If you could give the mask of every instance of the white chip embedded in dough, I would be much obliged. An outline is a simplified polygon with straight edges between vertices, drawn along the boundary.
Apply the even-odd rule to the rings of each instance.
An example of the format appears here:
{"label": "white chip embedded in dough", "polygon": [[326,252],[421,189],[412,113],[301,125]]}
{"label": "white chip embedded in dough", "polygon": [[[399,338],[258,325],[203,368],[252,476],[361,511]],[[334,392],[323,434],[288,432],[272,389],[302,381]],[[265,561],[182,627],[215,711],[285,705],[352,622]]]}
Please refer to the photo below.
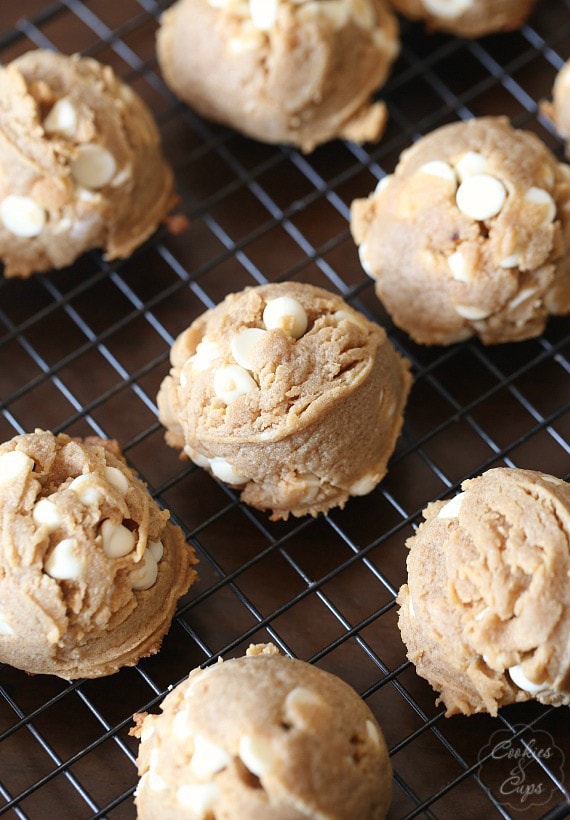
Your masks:
{"label": "white chip embedded in dough", "polygon": [[147,548],[144,552],[142,557],[136,569],[130,572],[129,576],[132,588],[139,591],[148,589],[152,587],[156,581],[158,574],[158,564],[152,552]]}
{"label": "white chip embedded in dough", "polygon": [[213,382],[214,393],[219,399],[229,406],[240,397],[257,389],[257,384],[246,369],[237,364],[232,365],[227,365],[217,370],[214,375]]}
{"label": "white chip embedded in dough", "polygon": [[460,492],[443,506],[439,511],[437,517],[444,519],[453,519],[457,517],[459,513],[467,492]]}
{"label": "white chip embedded in dough", "polygon": [[193,773],[200,779],[207,779],[228,766],[231,762],[231,757],[226,750],[201,735],[194,736],[194,750],[192,756],[190,765]]}
{"label": "white chip embedded in dough", "polygon": [[108,482],[114,486],[119,491],[123,497],[126,496],[129,484],[128,480],[122,471],[118,468],[108,466],[104,468],[105,477]]}
{"label": "white chip embedded in dough", "polygon": [[0,455],[0,486],[10,484],[17,479],[26,476],[33,471],[34,465],[34,460],[21,451],[15,450]]}
{"label": "white chip embedded in dough", "polygon": [[69,487],[78,497],[81,502],[86,505],[97,504],[101,501],[102,489],[100,484],[96,475],[92,473],[86,473],[74,478]]}
{"label": "white chip embedded in dough", "polygon": [[470,281],[466,261],[464,256],[459,249],[449,256],[447,261],[453,277],[456,281]]}
{"label": "white chip embedded in dough", "polygon": [[71,139],[75,136],[77,127],[77,113],[75,108],[67,97],[62,97],[54,103],[50,111],[44,120],[43,127],[47,134],[54,134],[66,137]]}
{"label": "white chip embedded in dough", "polygon": [[522,665],[518,664],[511,667],[508,670],[509,675],[514,684],[519,688],[531,694],[537,694],[548,689],[549,688],[547,683],[536,683],[530,680],[523,672]]}
{"label": "white chip embedded in dough", "polygon": [[458,177],[461,182],[468,177],[475,175],[479,175],[484,173],[487,162],[486,158],[480,153],[473,151],[468,151],[461,155],[455,164],[455,171]]}
{"label": "white chip embedded in dough", "polygon": [[551,223],[555,220],[557,211],[555,202],[549,193],[543,189],[536,187],[531,187],[525,194],[525,201],[542,207],[544,211],[542,225],[547,225]]}
{"label": "white chip embedded in dough", "polygon": [[425,174],[438,177],[450,182],[455,187],[457,184],[457,179],[455,171],[449,163],[439,160],[432,160],[422,165],[419,169],[419,173]]}
{"label": "white chip embedded in dough", "polygon": [[464,318],[468,320],[475,321],[485,319],[490,315],[490,311],[473,305],[468,305],[456,304],[454,307],[457,313]]}
{"label": "white chip embedded in dough", "polygon": [[266,330],[255,328],[244,328],[233,338],[230,345],[232,356],[238,364],[247,370],[253,370],[253,352],[255,347],[267,333]]}
{"label": "white chip embedded in dough", "polygon": [[70,164],[71,173],[78,184],[88,189],[97,190],[109,184],[115,175],[117,168],[115,159],[109,151],[101,146],[93,143],[89,143],[80,146]]}
{"label": "white chip embedded in dough", "polygon": [[271,29],[275,23],[277,18],[278,4],[278,0],[249,0],[249,10],[252,22],[255,27],[262,31],[267,31]]}
{"label": "white chip embedded in dough", "polygon": [[85,569],[85,558],[79,551],[76,539],[72,538],[65,538],[57,544],[44,563],[44,569],[47,574],[53,578],[59,580],[74,580],[79,579],[83,576]]}
{"label": "white chip embedded in dough", "polygon": [[181,786],[177,789],[176,796],[177,802],[186,809],[191,811],[193,816],[199,820],[203,820],[207,817],[211,817],[216,803],[219,798],[220,794],[219,786],[214,782],[210,783],[196,784],[186,784]]}
{"label": "white chip embedded in dough", "polygon": [[261,738],[251,735],[244,735],[240,738],[239,745],[239,756],[246,768],[256,776],[261,777],[275,765],[275,761],[271,746]]}
{"label": "white chip embedded in dough", "polygon": [[472,0],[422,0],[426,10],[440,17],[453,19],[461,14],[466,10],[470,8],[472,4]]}
{"label": "white chip embedded in dough", "polygon": [[305,332],[307,328],[308,320],[306,312],[301,303],[295,298],[288,296],[281,296],[269,301],[266,306],[263,313],[263,320],[265,327],[269,330],[279,329],[296,339],[300,338]]}
{"label": "white chip embedded in dough", "polygon": [[209,466],[214,476],[225,483],[238,486],[247,483],[248,477],[238,473],[233,466],[224,457],[215,457],[209,460]]}
{"label": "white chip embedded in dough", "polygon": [[468,177],[462,182],[457,190],[456,197],[457,206],[462,213],[475,220],[482,221],[493,217],[500,213],[505,203],[507,195],[506,189],[502,182],[495,177],[487,174],[475,174]]}
{"label": "white chip embedded in dough", "polygon": [[16,236],[23,238],[31,238],[40,234],[46,224],[46,213],[43,207],[29,197],[11,194],[2,200],[0,204],[0,219],[6,229]]}
{"label": "white chip embedded in dough", "polygon": [[61,517],[56,505],[48,499],[42,498],[37,501],[32,512],[32,516],[35,523],[39,526],[45,526],[49,532],[54,531],[61,523]]}
{"label": "white chip embedded in dough", "polygon": [[117,558],[125,556],[133,550],[135,545],[135,534],[123,525],[114,523],[108,519],[101,524],[100,532],[102,539],[103,549],[108,558]]}

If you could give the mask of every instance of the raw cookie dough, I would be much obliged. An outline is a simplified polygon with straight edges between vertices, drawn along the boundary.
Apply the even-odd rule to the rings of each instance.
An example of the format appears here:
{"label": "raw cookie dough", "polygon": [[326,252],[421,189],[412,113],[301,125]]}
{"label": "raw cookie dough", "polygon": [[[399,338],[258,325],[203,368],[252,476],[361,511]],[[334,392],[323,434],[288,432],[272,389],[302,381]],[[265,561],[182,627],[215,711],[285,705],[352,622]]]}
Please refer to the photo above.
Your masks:
{"label": "raw cookie dough", "polygon": [[566,140],[566,156],[570,158],[570,59],[561,69],[558,73],[554,82],[552,94],[553,98],[551,103],[546,102],[541,105],[541,110],[551,119],[560,135]]}
{"label": "raw cookie dough", "polygon": [[133,733],[141,737],[138,765],[141,778],[135,795],[139,820],[171,820],[219,818],[230,820],[298,820],[309,817],[342,820],[378,820],[385,817],[391,800],[392,769],[381,730],[368,706],[349,685],[335,676],[305,662],[280,655],[272,644],[251,645],[245,656],[194,672],[163,700],[161,715],[135,715],[138,726]]}
{"label": "raw cookie dough", "polygon": [[308,153],[321,143],[340,137],[359,142],[377,140],[383,132],[387,116],[384,103],[371,103],[371,96],[385,81],[399,49],[397,21],[383,0],[249,0],[180,0],[163,15],[157,41],[158,57],[166,82],[175,93],[203,116],[234,128],[251,137],[270,143],[291,143]]}
{"label": "raw cookie dough", "polygon": [[0,68],[0,260],[5,263],[4,275],[26,277],[34,273],[68,265],[89,248],[103,248],[107,259],[126,257],[152,233],[174,203],[173,174],[161,155],[159,134],[149,109],[131,89],[117,79],[111,68],[90,59],[35,49]]}
{"label": "raw cookie dough", "polygon": [[473,38],[496,32],[513,30],[521,27],[531,12],[537,0],[390,0],[391,5],[400,13],[414,20],[423,20],[430,30],[441,30],[458,35]]}
{"label": "raw cookie dough", "polygon": [[557,160],[535,134],[513,129],[505,118],[482,118],[447,125],[434,131],[403,152],[395,173],[384,178],[369,197],[352,202],[351,227],[364,270],[376,281],[376,292],[395,322],[418,343],[447,345],[476,335],[486,344],[517,341],[537,336],[543,331],[549,314],[564,315],[570,311],[570,168]]}
{"label": "raw cookie dough", "polygon": [[168,521],[169,513],[160,509],[143,484],[125,462],[116,443],[93,437],[81,440],[37,430],[32,434],[20,435],[0,445],[0,661],[32,673],[52,674],[67,679],[108,675],[158,651],[162,638],[170,626],[177,600],[196,579],[194,551],[186,545],[181,530]]}
{"label": "raw cookie dough", "polygon": [[430,503],[424,512],[425,521],[408,542],[408,583],[402,586],[397,599],[400,606],[399,625],[408,654],[418,673],[432,685],[447,708],[447,714],[487,712],[496,716],[498,707],[531,699],[556,706],[570,704],[570,484],[546,474],[514,468],[496,468],[462,484],[463,491],[447,502]]}
{"label": "raw cookie dough", "polygon": [[407,362],[396,353],[382,328],[371,322],[336,295],[309,285],[292,282],[250,288],[229,296],[219,305],[201,316],[177,338],[171,352],[172,370],[163,382],[158,396],[159,418],[167,429],[166,440],[219,479],[242,490],[241,500],[257,508],[273,510],[272,520],[319,513],[344,504],[350,495],[367,495],[383,477],[402,424],[402,415],[411,381]]}

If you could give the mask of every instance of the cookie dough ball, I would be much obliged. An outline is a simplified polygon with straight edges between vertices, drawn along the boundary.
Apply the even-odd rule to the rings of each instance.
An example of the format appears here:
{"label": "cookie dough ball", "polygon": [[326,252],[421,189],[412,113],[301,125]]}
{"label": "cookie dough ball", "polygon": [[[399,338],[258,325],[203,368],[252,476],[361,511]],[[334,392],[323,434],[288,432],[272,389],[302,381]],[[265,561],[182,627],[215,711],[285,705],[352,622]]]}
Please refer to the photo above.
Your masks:
{"label": "cookie dough ball", "polygon": [[419,343],[447,345],[477,335],[484,344],[518,341],[534,337],[543,332],[549,314],[563,315],[570,312],[570,168],[559,162],[534,134],[513,129],[505,118],[483,118],[447,125],[427,135],[403,153],[394,174],[384,178],[369,197],[352,202],[351,227],[364,270],[376,281],[376,292],[397,325]]}
{"label": "cookie dough ball", "polygon": [[570,484],[551,476],[522,469],[496,468],[462,484],[462,491],[450,501],[430,504],[424,512],[425,521],[409,541],[408,582],[399,590],[399,626],[411,660],[418,671],[440,694],[448,714],[488,712],[495,716],[500,706],[532,699],[556,706],[570,704]]}
{"label": "cookie dough ball", "polygon": [[38,430],[34,434],[19,435],[0,446],[0,661],[32,673],[52,674],[67,679],[108,675],[157,651],[170,624],[178,598],[185,593],[195,578],[193,550],[185,544],[181,529],[168,522],[169,513],[160,509],[144,485],[126,464],[116,443],[95,438],[79,440]]}
{"label": "cookie dough ball", "polygon": [[33,273],[68,265],[89,248],[103,248],[107,259],[127,256],[151,234],[174,203],[172,172],[162,157],[158,132],[150,111],[132,90],[117,79],[111,68],[90,59],[39,50],[28,52],[0,70],[0,258],[5,264],[5,275],[26,277]]}
{"label": "cookie dough ball", "polygon": [[237,0],[180,0],[163,15],[157,43],[158,57],[166,82],[175,93],[203,116],[234,128],[246,135],[268,143],[291,143],[308,153],[321,143],[340,137],[359,142],[377,140],[385,128],[386,114],[384,103],[371,103],[371,96],[384,82],[399,49],[398,31],[395,17],[381,0]]}
{"label": "cookie dough ball", "polygon": [[158,396],[159,418],[167,429],[166,441],[225,483],[242,489],[241,500],[257,508],[273,510],[273,520],[322,512],[344,504],[350,495],[367,495],[386,474],[386,467],[402,424],[402,414],[411,382],[408,365],[393,349],[384,330],[347,305],[339,296],[309,285],[290,282],[253,288],[228,296],[221,304],[201,316],[177,338],[171,352],[172,370],[163,382]]}
{"label": "cookie dough ball", "polygon": [[474,38],[496,32],[513,30],[519,28],[530,14],[537,0],[390,0],[391,5],[400,13],[414,20],[423,20],[431,30],[440,30],[466,37]]}
{"label": "cookie dough ball", "polygon": [[281,656],[273,645],[252,645],[245,656],[194,672],[163,700],[161,715],[139,715],[136,733],[142,739],[137,763],[141,777],[135,796],[139,820],[175,820],[221,817],[231,820],[301,820],[308,817],[341,820],[378,820],[385,817],[391,798],[391,766],[382,733],[370,709],[350,686],[335,676],[305,662]]}
{"label": "cookie dough ball", "polygon": [[570,158],[570,59],[558,73],[555,80],[553,88],[553,98],[552,103],[543,103],[541,109],[553,122],[558,132],[566,141],[566,156]]}

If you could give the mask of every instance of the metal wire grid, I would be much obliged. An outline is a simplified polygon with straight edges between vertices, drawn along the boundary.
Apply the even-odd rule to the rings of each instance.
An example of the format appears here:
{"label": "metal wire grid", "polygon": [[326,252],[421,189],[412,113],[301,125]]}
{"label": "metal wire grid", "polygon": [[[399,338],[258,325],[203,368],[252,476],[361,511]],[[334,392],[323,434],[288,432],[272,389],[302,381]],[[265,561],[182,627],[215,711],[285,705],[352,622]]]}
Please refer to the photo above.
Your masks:
{"label": "metal wire grid", "polygon": [[[414,139],[446,121],[487,113],[510,114],[515,124],[535,130],[561,157],[561,147],[536,105],[549,94],[554,74],[570,54],[570,0],[544,0],[522,31],[473,42],[441,36],[427,37],[420,26],[402,25],[403,51],[384,93],[392,116],[386,138],[376,147],[335,143],[306,158],[292,149],[262,146],[202,121],[166,91],[156,67],[153,37],[163,4],[147,0],[42,3],[30,0],[0,12],[0,51],[4,62],[33,46],[77,50],[111,64],[151,105],[161,126],[166,152],[173,163],[190,231],[179,237],[160,232],[128,261],[110,265],[92,252],[69,269],[25,282],[0,281],[0,432],[2,439],[38,427],[118,438],[128,458],[180,524],[200,555],[200,583],[185,597],[160,654],[108,679],[65,683],[0,667],[0,815],[133,818],[136,744],[127,736],[133,711],[155,709],[167,688],[182,679],[193,666],[242,652],[250,641],[271,640],[284,651],[322,666],[349,681],[366,699],[384,727],[396,772],[392,817],[566,816],[570,803],[563,772],[541,761],[553,793],[548,801],[512,812],[499,788],[489,788],[480,775],[478,755],[496,730],[525,738],[542,729],[568,757],[568,712],[531,705],[509,707],[495,721],[483,716],[445,720],[433,694],[408,663],[397,632],[394,596],[405,575],[405,542],[426,503],[456,490],[462,479],[497,464],[533,467],[568,478],[570,388],[567,320],[552,320],[542,338],[530,342],[487,349],[472,341],[446,349],[418,348],[389,322],[359,266],[348,229],[349,205],[394,168],[399,152]],[[206,308],[245,285],[293,277],[337,290],[355,306],[388,327],[392,341],[413,363],[415,380],[404,431],[386,479],[374,493],[324,517],[276,524],[240,503],[235,494],[192,466],[181,464],[163,442],[154,404],[158,385],[168,369],[168,349],[175,336]]]}

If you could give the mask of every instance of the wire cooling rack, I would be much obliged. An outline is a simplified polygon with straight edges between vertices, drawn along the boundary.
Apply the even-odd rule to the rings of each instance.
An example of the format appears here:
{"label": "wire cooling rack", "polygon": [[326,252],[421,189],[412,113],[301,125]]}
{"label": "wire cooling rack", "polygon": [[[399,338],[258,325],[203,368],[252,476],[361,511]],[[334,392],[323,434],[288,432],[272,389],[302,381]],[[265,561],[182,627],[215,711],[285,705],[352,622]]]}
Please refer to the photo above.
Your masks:
{"label": "wire cooling rack", "polygon": [[[522,30],[475,41],[425,33],[421,26],[402,23],[403,48],[393,73],[382,93],[390,109],[390,124],[381,144],[362,147],[335,141],[307,157],[290,148],[265,146],[204,121],[173,98],[162,82],[155,59],[154,38],[163,4],[150,0],[69,0],[4,2],[0,6],[0,59],[5,62],[34,46],[80,52],[110,64],[149,103],[160,125],[166,154],[174,166],[188,231],[176,236],[162,230],[128,260],[107,265],[95,251],[67,269],[24,281],[0,280],[0,440],[40,427],[82,435],[93,433],[118,439],[128,459],[181,526],[200,556],[200,581],[183,600],[160,654],[105,680],[68,682],[0,667],[0,814],[25,818],[134,818],[136,742],[128,736],[133,712],[155,708],[166,690],[199,664],[243,653],[249,643],[271,640],[284,651],[340,675],[363,695],[383,726],[396,772],[391,818],[426,816],[434,818],[561,817],[569,813],[570,722],[567,710],[528,704],[505,708],[496,720],[485,716],[444,718],[432,691],[407,661],[396,625],[395,593],[405,578],[405,543],[427,502],[453,493],[463,479],[494,465],[522,466],[569,478],[570,320],[552,319],[541,339],[486,349],[473,340],[448,348],[417,347],[389,322],[360,266],[348,226],[351,199],[367,195],[414,139],[447,121],[485,114],[509,114],[515,125],[536,131],[561,159],[562,145],[538,110],[538,101],[549,96],[555,74],[570,54],[570,0],[543,0]],[[325,517],[276,523],[239,503],[237,496],[167,448],[156,415],[156,392],[168,368],[169,344],[195,317],[229,293],[255,283],[292,278],[330,288],[386,327],[395,346],[413,362],[415,383],[406,413],[405,427],[385,481],[372,493]],[[528,752],[517,783],[508,760],[491,752],[503,738]]]}

